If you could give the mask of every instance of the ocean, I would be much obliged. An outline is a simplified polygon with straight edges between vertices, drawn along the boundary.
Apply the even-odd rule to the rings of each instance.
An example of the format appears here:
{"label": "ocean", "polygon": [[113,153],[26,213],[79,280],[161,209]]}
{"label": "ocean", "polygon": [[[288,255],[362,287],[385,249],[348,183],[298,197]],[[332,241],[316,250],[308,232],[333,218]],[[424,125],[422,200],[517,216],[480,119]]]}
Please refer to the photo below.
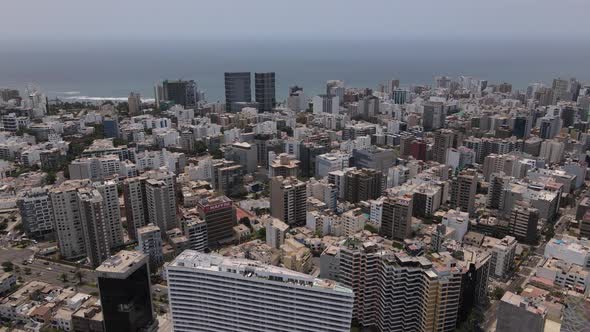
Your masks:
{"label": "ocean", "polygon": [[560,77],[566,78],[575,77],[582,81],[590,81],[590,44],[579,41],[480,41],[457,40],[451,41],[374,40],[352,41],[189,41],[36,41],[2,42],[0,48],[0,87],[11,87],[23,90],[27,83],[35,83],[50,97],[70,98],[83,96],[108,98],[125,97],[132,91],[138,91],[146,98],[153,98],[153,83],[166,79],[194,79],[209,101],[224,101],[223,73],[227,71],[276,72],[277,100],[284,100],[290,85],[301,85],[308,96],[324,92],[326,80],[337,79],[344,80],[347,86],[375,88],[378,84],[394,78],[400,79],[402,87],[414,84],[432,84],[434,76],[443,75],[454,77],[463,75],[486,79],[491,83],[510,82],[515,88],[524,89],[532,82],[544,82],[550,85],[553,78]]}

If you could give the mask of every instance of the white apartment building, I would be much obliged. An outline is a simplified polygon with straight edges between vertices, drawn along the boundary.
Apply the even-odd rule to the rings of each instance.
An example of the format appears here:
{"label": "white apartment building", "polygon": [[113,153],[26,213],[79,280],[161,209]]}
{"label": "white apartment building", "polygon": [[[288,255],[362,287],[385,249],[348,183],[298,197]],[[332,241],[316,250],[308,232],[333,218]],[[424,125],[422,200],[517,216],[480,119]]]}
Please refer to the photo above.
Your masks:
{"label": "white apartment building", "polygon": [[491,252],[492,256],[490,270],[490,276],[498,278],[505,278],[514,264],[514,260],[517,242],[515,238],[510,236],[506,236],[502,239],[498,239],[486,236],[481,247],[484,248]]}
{"label": "white apartment building", "polygon": [[349,167],[349,161],[351,156],[349,154],[340,152],[336,152],[332,153],[328,153],[316,156],[316,171],[315,178],[323,178],[327,176],[331,172],[341,170],[345,168]]}
{"label": "white apartment building", "polygon": [[145,226],[137,229],[137,238],[139,246],[139,250],[149,257],[150,269],[152,271],[156,271],[162,265],[164,261],[163,252],[163,244],[161,232],[160,228],[153,224],[149,224]]}
{"label": "white apartment building", "polygon": [[50,190],[49,195],[54,215],[55,229],[61,256],[67,259],[71,259],[82,258],[86,256],[86,250],[79,203],[78,202],[78,189],[90,184],[88,180],[69,180]]}
{"label": "white apartment building", "polygon": [[279,249],[284,244],[285,240],[286,233],[289,228],[287,224],[276,218],[270,217],[262,222],[265,224],[266,232],[266,242],[268,246],[275,249]]}
{"label": "white apartment building", "polygon": [[48,190],[45,188],[35,187],[25,192],[21,192],[17,199],[17,206],[21,215],[23,227],[28,237],[35,238],[41,238],[47,236],[51,236],[54,232],[54,219],[53,212],[49,198]]}
{"label": "white apartment building", "polygon": [[456,210],[450,209],[444,216],[442,220],[442,224],[455,230],[454,234],[453,239],[461,243],[465,234],[467,233],[469,224],[469,215],[467,212],[463,212]]}
{"label": "white apartment building", "polygon": [[201,252],[204,252],[208,247],[208,238],[207,223],[203,220],[196,216],[194,216],[189,219],[183,220],[181,224],[183,233],[189,240],[190,245],[190,249]]}
{"label": "white apartment building", "polygon": [[244,259],[233,259],[213,254],[205,254],[190,250],[185,250],[167,268],[171,314],[175,331],[251,332],[264,330],[269,332],[300,331],[348,332],[350,328],[354,295],[350,289],[340,286],[332,281],[315,278],[309,275]]}

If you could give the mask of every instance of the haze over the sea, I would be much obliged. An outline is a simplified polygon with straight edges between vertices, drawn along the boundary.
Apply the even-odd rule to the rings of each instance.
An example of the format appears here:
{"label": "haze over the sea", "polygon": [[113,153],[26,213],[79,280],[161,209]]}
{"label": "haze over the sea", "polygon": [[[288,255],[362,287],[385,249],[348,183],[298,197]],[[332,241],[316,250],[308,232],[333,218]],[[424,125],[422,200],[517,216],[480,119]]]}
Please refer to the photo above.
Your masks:
{"label": "haze over the sea", "polygon": [[352,41],[278,41],[268,40],[244,41],[118,41],[38,42],[6,41],[0,49],[0,86],[23,89],[27,82],[37,83],[49,96],[72,97],[79,96],[102,97],[126,97],[130,91],[138,91],[146,98],[152,98],[154,82],[165,79],[194,79],[206,94],[208,101],[224,100],[223,71],[275,71],[277,76],[277,94],[280,100],[284,98],[289,85],[302,85],[308,96],[323,92],[326,79],[342,79],[349,86],[375,88],[378,83],[393,78],[400,79],[403,87],[412,84],[431,84],[435,75],[466,75],[488,80],[492,83],[511,82],[515,88],[524,89],[531,82],[545,82],[550,84],[552,79],[559,76],[566,78],[575,77],[582,81],[590,81],[590,44],[576,41],[548,42],[544,41],[485,41],[463,40],[446,41],[376,40]]}

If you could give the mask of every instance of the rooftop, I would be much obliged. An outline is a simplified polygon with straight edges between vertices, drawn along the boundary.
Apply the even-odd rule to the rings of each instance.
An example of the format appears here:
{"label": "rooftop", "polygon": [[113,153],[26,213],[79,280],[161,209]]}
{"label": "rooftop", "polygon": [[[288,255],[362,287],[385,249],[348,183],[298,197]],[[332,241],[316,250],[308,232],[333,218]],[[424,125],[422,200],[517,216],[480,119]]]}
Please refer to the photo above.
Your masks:
{"label": "rooftop", "polygon": [[234,274],[240,277],[261,279],[294,284],[298,286],[323,289],[346,293],[353,293],[350,289],[340,286],[334,281],[315,278],[309,275],[297,272],[287,269],[263,264],[259,262],[245,259],[231,258],[221,256],[217,254],[208,254],[202,253],[192,250],[184,250],[167,268],[181,267],[214,272],[222,272]]}
{"label": "rooftop", "polygon": [[133,272],[137,269],[137,265],[138,265],[146,261],[146,257],[143,253],[136,251],[131,251],[123,250],[112,256],[103,262],[96,270],[100,274],[128,274]]}

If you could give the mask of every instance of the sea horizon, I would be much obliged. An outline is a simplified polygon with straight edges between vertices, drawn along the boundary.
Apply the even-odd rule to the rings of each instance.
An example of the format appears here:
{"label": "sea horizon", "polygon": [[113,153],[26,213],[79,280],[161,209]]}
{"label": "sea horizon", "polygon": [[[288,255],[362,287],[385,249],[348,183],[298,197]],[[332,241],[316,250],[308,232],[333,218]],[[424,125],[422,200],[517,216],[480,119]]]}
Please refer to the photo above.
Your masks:
{"label": "sea horizon", "polygon": [[394,78],[399,79],[404,88],[413,84],[432,85],[435,76],[444,75],[455,78],[462,75],[488,80],[490,84],[509,82],[517,89],[524,90],[530,83],[539,82],[550,85],[553,78],[560,77],[568,79],[574,77],[583,82],[590,80],[590,47],[575,40],[551,42],[539,40],[481,40],[446,41],[442,40],[376,40],[353,41],[327,40],[250,40],[192,41],[116,40],[106,41],[86,40],[64,42],[22,41],[1,41],[0,86],[23,90],[27,83],[35,83],[51,98],[68,98],[125,100],[131,91],[139,92],[145,99],[152,99],[154,84],[165,79],[194,79],[209,102],[224,101],[223,73],[227,71],[276,72],[277,99],[281,101],[286,98],[288,86],[301,85],[308,97],[324,92],[326,80],[341,79],[348,87],[376,88],[378,84]]}

